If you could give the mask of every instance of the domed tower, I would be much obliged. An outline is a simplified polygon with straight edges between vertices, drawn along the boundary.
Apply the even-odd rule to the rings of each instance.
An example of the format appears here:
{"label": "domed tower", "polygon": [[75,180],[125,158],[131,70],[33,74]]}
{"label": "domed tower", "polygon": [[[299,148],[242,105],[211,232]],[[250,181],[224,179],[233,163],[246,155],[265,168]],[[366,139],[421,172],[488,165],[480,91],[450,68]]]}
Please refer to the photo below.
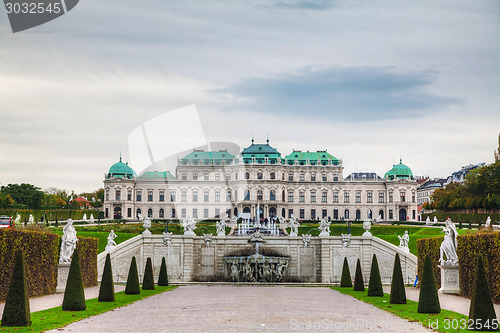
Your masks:
{"label": "domed tower", "polygon": [[103,205],[105,218],[124,219],[129,219],[133,218],[133,203],[132,196],[134,195],[135,181],[137,175],[133,169],[126,163],[122,162],[121,155],[119,161],[111,166],[108,173],[105,174],[104,187],[105,196]]}
{"label": "domed tower", "polygon": [[414,177],[411,169],[406,165],[402,163],[402,159],[400,159],[400,163],[396,165],[393,165],[392,169],[391,169],[385,173],[384,178],[390,180],[405,179],[410,180],[414,180]]}

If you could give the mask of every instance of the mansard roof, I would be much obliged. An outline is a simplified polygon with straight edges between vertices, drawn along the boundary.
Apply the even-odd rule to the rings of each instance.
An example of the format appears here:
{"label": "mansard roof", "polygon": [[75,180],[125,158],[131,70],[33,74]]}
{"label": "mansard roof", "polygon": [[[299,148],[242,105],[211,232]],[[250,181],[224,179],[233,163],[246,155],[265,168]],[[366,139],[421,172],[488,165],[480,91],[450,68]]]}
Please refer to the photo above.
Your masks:
{"label": "mansard roof", "polygon": [[339,160],[330,154],[325,150],[320,150],[313,152],[308,151],[304,152],[297,150],[293,150],[293,152],[287,156],[285,158],[286,163],[292,165],[297,163],[300,165],[310,164],[313,165],[318,164],[325,165],[330,164],[337,165],[339,164]]}

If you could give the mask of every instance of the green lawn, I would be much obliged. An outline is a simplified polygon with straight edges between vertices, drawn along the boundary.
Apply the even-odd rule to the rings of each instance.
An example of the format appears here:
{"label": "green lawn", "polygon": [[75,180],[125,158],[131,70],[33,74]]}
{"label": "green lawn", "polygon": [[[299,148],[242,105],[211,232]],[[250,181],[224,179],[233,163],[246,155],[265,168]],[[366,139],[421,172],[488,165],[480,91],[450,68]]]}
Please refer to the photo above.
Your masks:
{"label": "green lawn", "polygon": [[407,299],[407,304],[389,304],[389,294],[384,294],[384,297],[368,297],[367,292],[353,291],[352,288],[330,287],[333,289],[362,301],[373,305],[377,307],[409,321],[409,325],[421,325],[439,332],[467,332],[467,323],[468,317],[462,314],[447,310],[443,310],[438,314],[422,314],[417,312],[418,303]]}
{"label": "green lawn", "polygon": [[151,296],[175,289],[178,286],[169,286],[165,287],[155,286],[156,290],[141,290],[141,294],[137,295],[127,295],[123,292],[115,293],[115,302],[98,302],[97,299],[86,300],[87,309],[84,311],[63,311],[61,307],[57,307],[32,313],[31,316],[32,325],[28,327],[1,327],[0,332],[42,332],[63,327],[80,320],[106,312],[135,302]]}
{"label": "green lawn", "polygon": [[[109,232],[96,231],[86,230],[87,231],[77,230],[77,236],[86,237],[90,237],[99,238],[98,254],[104,251],[107,244],[107,239]],[[117,245],[133,237],[137,236],[137,234],[132,233],[116,232],[117,238],[114,239]],[[57,234],[62,235],[62,230],[55,230],[50,232],[52,232]]]}

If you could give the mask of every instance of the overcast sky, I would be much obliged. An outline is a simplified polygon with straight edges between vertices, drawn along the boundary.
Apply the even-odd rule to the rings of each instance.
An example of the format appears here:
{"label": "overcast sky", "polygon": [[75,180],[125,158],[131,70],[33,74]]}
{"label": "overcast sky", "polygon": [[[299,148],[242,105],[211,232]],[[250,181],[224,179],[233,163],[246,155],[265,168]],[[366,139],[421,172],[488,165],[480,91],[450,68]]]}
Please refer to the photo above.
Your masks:
{"label": "overcast sky", "polygon": [[326,150],[344,162],[345,174],[355,171],[373,171],[382,176],[401,156],[414,174],[444,177],[470,163],[492,162],[500,127],[500,4],[498,0],[484,1],[457,0],[443,1],[315,1],[311,0],[245,1],[180,1],[82,0],[71,12],[42,26],[12,34],[4,8],[0,8],[0,185],[27,182],[43,188],[54,187],[78,191],[92,191],[102,187],[103,177],[122,152],[127,160],[127,138],[133,129],[152,118],[187,105],[196,104],[206,141],[227,141],[246,148],[253,134],[257,142],[265,142],[268,132],[271,144],[286,156],[293,150]]}

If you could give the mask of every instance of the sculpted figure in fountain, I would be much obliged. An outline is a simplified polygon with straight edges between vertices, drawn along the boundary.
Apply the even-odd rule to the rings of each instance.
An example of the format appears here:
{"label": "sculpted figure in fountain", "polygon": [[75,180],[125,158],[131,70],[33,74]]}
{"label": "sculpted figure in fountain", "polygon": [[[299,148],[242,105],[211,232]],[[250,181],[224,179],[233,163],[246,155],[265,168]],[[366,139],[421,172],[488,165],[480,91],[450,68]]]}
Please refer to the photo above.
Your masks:
{"label": "sculpted figure in fountain", "polygon": [[172,244],[171,241],[172,236],[172,232],[163,232],[162,234],[162,238],[164,245],[169,246]]}
{"label": "sculpted figure in fountain", "polygon": [[184,234],[185,235],[195,236],[194,230],[196,229],[196,221],[190,217],[187,217],[189,218],[183,220]]}
{"label": "sculpted figure in fountain", "polygon": [[238,264],[236,263],[236,259],[234,259],[231,265],[231,269],[230,278],[232,281],[239,282],[239,273]]}
{"label": "sculpted figure in fountain", "polygon": [[302,234],[302,239],[304,247],[308,247],[310,243],[311,239],[311,234]]}
{"label": "sculpted figure in fountain", "polygon": [[254,282],[255,280],[255,278],[253,276],[253,268],[248,260],[248,258],[244,265],[244,270],[245,280],[248,282]]}
{"label": "sculpted figure in fountain", "polygon": [[293,214],[291,217],[290,223],[291,233],[290,231],[290,236],[294,236],[294,237],[298,236],[298,223],[296,218],[295,218]]}
{"label": "sculpted figure in fountain", "polygon": [[224,237],[226,236],[225,232],[226,222],[224,219],[219,220],[221,221],[216,222],[217,234],[217,236]]}
{"label": "sculpted figure in fountain", "polygon": [[331,222],[326,220],[327,219],[323,218],[320,223],[319,228],[321,232],[319,236],[321,237],[330,236],[330,226]]}
{"label": "sculpted figure in fountain", "polygon": [[[458,265],[457,246],[457,234],[456,227],[449,217],[445,222],[445,227],[442,227],[443,231],[445,235],[444,239],[440,247],[440,256],[439,260],[441,263],[441,265],[448,264],[454,265]],[[444,256],[447,256],[445,261]]]}

